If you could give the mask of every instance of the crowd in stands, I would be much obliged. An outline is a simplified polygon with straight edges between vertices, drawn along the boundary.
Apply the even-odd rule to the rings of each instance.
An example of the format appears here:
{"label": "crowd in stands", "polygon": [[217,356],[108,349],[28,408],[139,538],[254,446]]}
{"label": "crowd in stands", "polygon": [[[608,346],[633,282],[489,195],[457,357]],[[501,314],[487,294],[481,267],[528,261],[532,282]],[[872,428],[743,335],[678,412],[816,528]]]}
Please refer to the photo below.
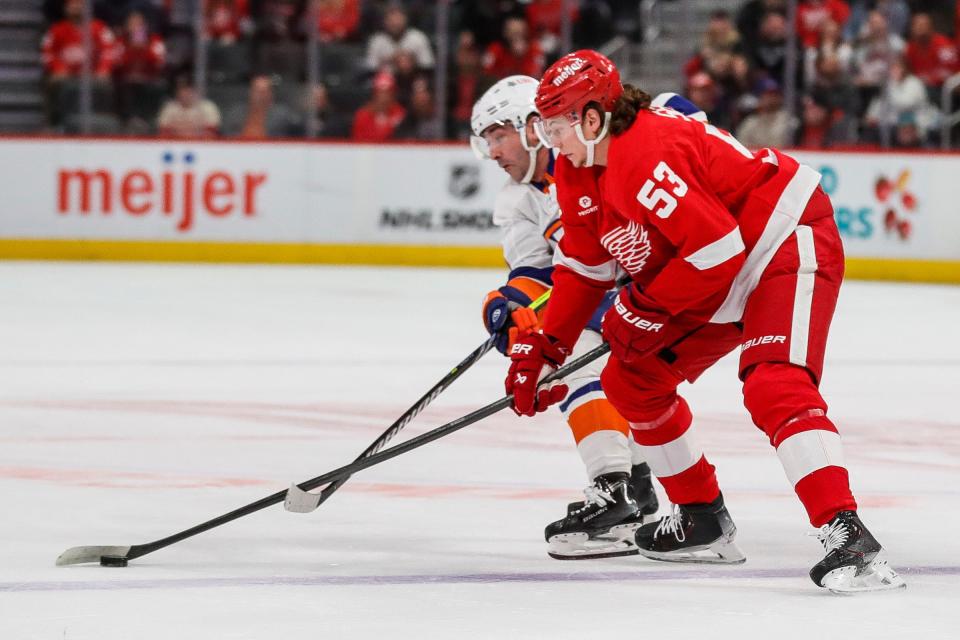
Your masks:
{"label": "crowd in stands", "polygon": [[[46,0],[49,28],[41,44],[46,73],[47,118],[52,131],[79,131],[80,76],[86,68],[92,74],[93,132],[182,137],[294,137],[349,138],[360,141],[463,139],[468,133],[473,102],[498,78],[519,73],[537,77],[561,54],[562,0],[497,0],[449,3],[451,31],[443,49],[435,40],[436,1],[416,0],[94,0],[90,29],[91,57],[87,60],[83,30],[84,0]],[[746,0],[735,14],[716,9],[677,83],[715,124],[733,132],[748,146],[796,146],[818,148],[863,144],[920,147],[939,143],[941,90],[946,79],[960,71],[960,2],[945,0],[799,0],[795,25],[788,22],[786,0]],[[641,35],[636,1],[582,0],[569,3],[574,45],[598,47],[616,34],[637,42]],[[789,30],[796,30],[796,103],[792,113],[784,98]],[[437,118],[437,56],[446,49],[446,120]],[[194,56],[199,45],[206,54],[204,88],[195,87]],[[193,3],[202,2],[204,33],[195,37]],[[307,64],[317,64],[319,81],[308,87]],[[308,41],[315,33],[319,60],[308,57]]]}
{"label": "crowd in stands", "polygon": [[[798,89],[796,117],[791,117],[784,95],[789,28],[786,0],[748,0],[735,16],[719,9],[712,16],[697,52],[685,66],[687,92],[705,109],[712,122],[731,131],[748,146],[792,146],[822,148],[876,143],[905,148],[932,146],[940,141],[942,88],[946,79],[960,71],[960,5],[954,1],[860,0],[799,0],[795,25],[797,39],[795,85]],[[960,100],[955,93],[948,111],[957,110]]]}

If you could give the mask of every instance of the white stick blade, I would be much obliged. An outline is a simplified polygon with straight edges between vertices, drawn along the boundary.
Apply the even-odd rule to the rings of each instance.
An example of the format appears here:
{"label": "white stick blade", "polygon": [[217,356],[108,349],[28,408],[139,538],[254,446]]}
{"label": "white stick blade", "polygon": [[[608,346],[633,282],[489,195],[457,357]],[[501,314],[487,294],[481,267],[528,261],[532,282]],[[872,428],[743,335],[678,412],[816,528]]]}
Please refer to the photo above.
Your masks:
{"label": "white stick blade", "polygon": [[284,508],[288,511],[298,513],[309,513],[315,510],[319,506],[320,500],[319,494],[314,494],[303,491],[294,483],[287,491],[284,503]]}
{"label": "white stick blade", "polygon": [[130,553],[131,546],[81,546],[71,548],[65,551],[56,559],[56,566],[63,566],[87,563],[99,563],[101,556],[107,555],[120,556],[125,556]]}

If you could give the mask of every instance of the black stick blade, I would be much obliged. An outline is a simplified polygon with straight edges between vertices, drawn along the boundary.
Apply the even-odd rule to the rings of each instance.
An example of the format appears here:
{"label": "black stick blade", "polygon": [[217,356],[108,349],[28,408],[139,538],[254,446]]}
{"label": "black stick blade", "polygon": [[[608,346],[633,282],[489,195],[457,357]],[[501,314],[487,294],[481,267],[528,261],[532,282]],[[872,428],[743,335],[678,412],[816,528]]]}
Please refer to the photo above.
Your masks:
{"label": "black stick blade", "polygon": [[[82,546],[71,548],[63,552],[56,560],[56,566],[63,566],[90,563],[100,563],[106,566],[125,566],[127,557],[131,549],[131,546]],[[124,564],[108,564],[103,561],[108,557],[117,562],[122,559]]]}

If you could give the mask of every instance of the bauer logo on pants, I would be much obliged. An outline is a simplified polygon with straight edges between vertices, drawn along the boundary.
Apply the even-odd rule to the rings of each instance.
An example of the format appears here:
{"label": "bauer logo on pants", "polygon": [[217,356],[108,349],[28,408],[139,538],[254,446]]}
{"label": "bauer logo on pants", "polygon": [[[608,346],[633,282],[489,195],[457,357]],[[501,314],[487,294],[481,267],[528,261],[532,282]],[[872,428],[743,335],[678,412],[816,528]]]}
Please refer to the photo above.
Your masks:
{"label": "bauer logo on pants", "polygon": [[765,336],[754,338],[744,343],[741,348],[741,352],[745,351],[750,348],[758,345],[769,344],[778,344],[776,343],[784,344],[787,336],[779,335],[776,336],[772,335]]}

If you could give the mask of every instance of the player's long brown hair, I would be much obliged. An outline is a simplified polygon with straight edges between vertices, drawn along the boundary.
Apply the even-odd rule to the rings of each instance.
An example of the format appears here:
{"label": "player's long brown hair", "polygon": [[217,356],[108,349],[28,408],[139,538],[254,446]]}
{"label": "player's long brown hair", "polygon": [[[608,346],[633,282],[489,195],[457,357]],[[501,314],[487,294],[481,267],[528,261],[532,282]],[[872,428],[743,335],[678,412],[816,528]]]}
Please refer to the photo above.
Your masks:
{"label": "player's long brown hair", "polygon": [[649,108],[652,100],[651,96],[635,86],[628,84],[623,84],[623,94],[615,102],[612,112],[610,130],[611,135],[619,135],[628,130],[635,120],[639,111]]}

